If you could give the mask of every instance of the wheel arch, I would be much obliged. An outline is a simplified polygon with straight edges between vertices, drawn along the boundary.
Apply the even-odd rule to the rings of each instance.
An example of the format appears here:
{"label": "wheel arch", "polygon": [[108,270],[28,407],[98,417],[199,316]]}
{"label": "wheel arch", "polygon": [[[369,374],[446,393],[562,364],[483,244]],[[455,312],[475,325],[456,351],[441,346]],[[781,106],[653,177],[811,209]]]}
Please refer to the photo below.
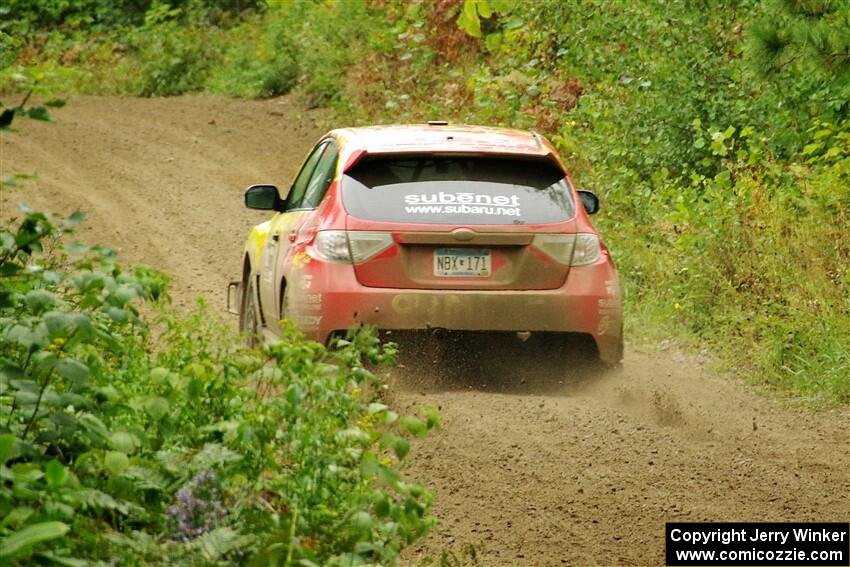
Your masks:
{"label": "wheel arch", "polygon": [[242,276],[241,280],[242,284],[241,289],[240,306],[244,303],[245,294],[247,293],[249,288],[248,283],[251,276],[252,270],[252,264],[250,254],[246,251],[243,258]]}
{"label": "wheel arch", "polygon": [[250,256],[246,251],[243,258],[242,280],[243,284],[247,282],[252,270],[252,264]]}

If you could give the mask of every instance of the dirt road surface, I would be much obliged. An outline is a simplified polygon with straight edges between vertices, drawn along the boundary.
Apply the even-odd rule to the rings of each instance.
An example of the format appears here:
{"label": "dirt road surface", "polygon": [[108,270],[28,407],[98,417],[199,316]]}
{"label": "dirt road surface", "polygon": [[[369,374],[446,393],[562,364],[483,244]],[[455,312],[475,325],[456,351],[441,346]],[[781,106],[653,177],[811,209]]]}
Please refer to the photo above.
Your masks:
{"label": "dirt road surface", "polygon": [[[391,371],[389,396],[397,406],[438,405],[444,417],[443,430],[416,444],[409,474],[433,488],[439,528],[404,554],[408,565],[447,549],[459,554],[471,543],[480,565],[663,565],[665,521],[847,521],[850,517],[850,416],[845,408],[817,411],[789,408],[736,379],[714,375],[699,360],[670,351],[647,354],[627,350],[625,370],[618,376],[588,376],[585,368],[567,369],[557,374],[537,366],[536,358],[463,349],[449,357],[434,344],[406,357],[404,367]],[[17,202],[67,214],[79,208],[91,214],[79,237],[86,242],[112,245],[125,263],[147,263],[173,274],[175,302],[185,306],[200,294],[223,311],[225,284],[238,275],[243,236],[264,214],[243,209],[240,192],[251,182],[270,182],[286,187],[328,116],[301,108],[293,99],[241,101],[219,98],[138,99],[71,97],[53,125],[21,120],[15,133],[0,140],[0,175],[37,172],[38,178],[0,196],[2,218],[14,217]]]}

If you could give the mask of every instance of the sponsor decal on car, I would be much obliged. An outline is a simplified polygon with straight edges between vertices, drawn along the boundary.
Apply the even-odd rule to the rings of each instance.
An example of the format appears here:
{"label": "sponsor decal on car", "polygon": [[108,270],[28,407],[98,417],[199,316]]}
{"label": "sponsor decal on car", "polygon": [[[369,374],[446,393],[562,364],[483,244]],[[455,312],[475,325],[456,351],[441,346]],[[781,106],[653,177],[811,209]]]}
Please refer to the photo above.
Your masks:
{"label": "sponsor decal on car", "polygon": [[502,195],[477,194],[469,192],[441,192],[434,194],[412,194],[404,196],[405,212],[412,214],[422,213],[429,214],[481,214],[499,216],[520,216],[520,205],[519,196],[515,195],[510,196]]}
{"label": "sponsor decal on car", "polygon": [[318,327],[323,317],[322,316],[306,315],[297,315],[293,316],[291,320],[303,330],[310,329],[314,329]]}
{"label": "sponsor decal on car", "polygon": [[597,329],[597,332],[601,337],[617,330],[615,326],[615,320],[619,320],[621,316],[621,308],[618,300],[613,298],[609,299],[603,298],[598,300],[598,311],[600,316]]}
{"label": "sponsor decal on car", "polygon": [[292,264],[293,268],[298,269],[303,267],[312,261],[312,257],[307,253],[303,251],[299,251],[294,254],[292,258]]}
{"label": "sponsor decal on car", "polygon": [[304,301],[303,308],[309,310],[315,311],[323,309],[323,298],[322,294],[307,293],[303,295]]}

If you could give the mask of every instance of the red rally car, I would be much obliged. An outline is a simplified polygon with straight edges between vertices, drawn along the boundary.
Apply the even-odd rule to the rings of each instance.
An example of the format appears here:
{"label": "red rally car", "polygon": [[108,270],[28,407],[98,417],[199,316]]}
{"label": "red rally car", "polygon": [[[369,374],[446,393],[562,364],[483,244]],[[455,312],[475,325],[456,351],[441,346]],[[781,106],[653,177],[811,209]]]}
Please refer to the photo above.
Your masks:
{"label": "red rally car", "polygon": [[623,354],[622,305],[618,274],[608,251],[588,217],[600,207],[595,194],[576,190],[550,142],[534,132],[430,122],[426,125],[382,126],[333,130],[320,139],[307,158],[284,198],[274,185],[253,185],[244,192],[248,208],[273,211],[272,218],[252,228],[244,249],[242,279],[231,283],[227,298],[236,291],[240,328],[256,340],[277,338],[284,318],[292,321],[309,337],[323,343],[334,333],[362,323],[384,330],[434,329],[588,335],[601,362],[618,366]]}

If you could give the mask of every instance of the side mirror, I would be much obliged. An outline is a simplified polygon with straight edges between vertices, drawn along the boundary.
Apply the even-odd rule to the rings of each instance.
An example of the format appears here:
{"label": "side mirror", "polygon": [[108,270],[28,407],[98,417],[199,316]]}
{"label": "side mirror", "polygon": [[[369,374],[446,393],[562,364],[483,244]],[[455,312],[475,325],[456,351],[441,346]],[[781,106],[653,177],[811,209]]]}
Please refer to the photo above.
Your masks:
{"label": "side mirror", "polygon": [[577,190],[580,199],[587,213],[591,215],[599,211],[600,207],[599,199],[593,192],[585,190]]}
{"label": "side mirror", "polygon": [[261,210],[282,210],[284,201],[280,198],[277,187],[273,185],[256,184],[247,188],[244,194],[244,200],[246,208]]}

